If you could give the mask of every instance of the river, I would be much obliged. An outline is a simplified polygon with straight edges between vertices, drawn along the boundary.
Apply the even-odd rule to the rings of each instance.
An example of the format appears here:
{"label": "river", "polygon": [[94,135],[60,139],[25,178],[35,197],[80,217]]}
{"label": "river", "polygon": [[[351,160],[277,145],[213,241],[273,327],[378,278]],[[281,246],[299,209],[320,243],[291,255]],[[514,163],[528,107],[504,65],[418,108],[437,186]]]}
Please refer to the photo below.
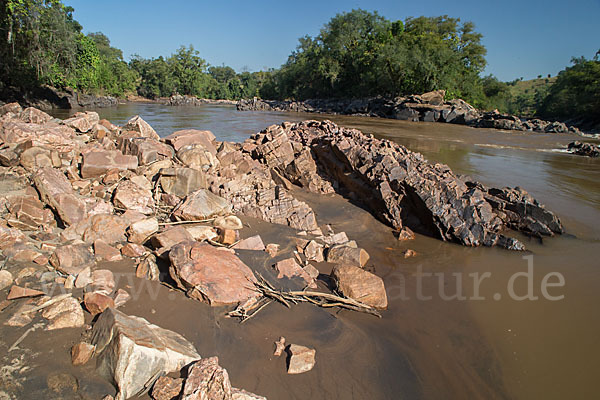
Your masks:
{"label": "river", "polygon": [[[390,304],[382,319],[346,312],[328,312],[308,306],[298,306],[293,313],[278,305],[271,306],[243,325],[222,318],[222,314],[187,299],[126,306],[125,311],[143,316],[192,340],[203,356],[218,354],[234,385],[275,399],[282,398],[374,398],[440,399],[445,398],[584,399],[598,396],[597,381],[600,369],[600,160],[571,155],[555,150],[578,138],[569,135],[509,132],[445,124],[423,123],[356,117],[267,112],[238,112],[231,106],[171,107],[154,104],[133,103],[95,111],[117,125],[139,113],[162,137],[182,128],[210,129],[219,140],[240,141],[271,124],[306,119],[330,119],[339,124],[397,142],[425,155],[429,161],[448,164],[456,173],[467,174],[490,186],[520,186],[560,216],[567,233],[541,241],[520,236],[530,251],[521,253],[492,248],[467,248],[417,235],[413,242],[397,242],[389,230],[363,210],[336,195],[317,199],[299,191],[297,197],[305,198],[316,211],[319,223],[332,223],[336,231],[344,230],[371,254],[371,267],[386,283]],[[308,374],[287,377],[283,360],[271,360],[272,344],[281,334],[293,342],[317,347],[317,367]],[[293,232],[282,227],[264,237],[266,242],[293,236]],[[409,247],[419,254],[406,260],[401,254]],[[483,277],[477,296],[474,278]],[[63,118],[70,112],[55,110],[54,115]],[[555,283],[544,292],[542,284]]]}

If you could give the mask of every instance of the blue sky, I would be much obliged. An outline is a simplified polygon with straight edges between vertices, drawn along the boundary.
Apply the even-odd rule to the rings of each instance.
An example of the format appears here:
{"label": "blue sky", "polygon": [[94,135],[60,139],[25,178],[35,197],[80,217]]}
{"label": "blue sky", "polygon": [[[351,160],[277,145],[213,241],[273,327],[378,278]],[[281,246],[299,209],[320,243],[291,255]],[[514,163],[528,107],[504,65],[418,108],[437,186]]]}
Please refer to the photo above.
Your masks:
{"label": "blue sky", "polygon": [[391,1],[373,0],[365,1],[313,0],[293,1],[253,0],[249,1],[117,0],[63,0],[64,3],[75,8],[75,18],[83,25],[85,33],[101,31],[109,37],[113,46],[122,49],[126,59],[136,53],[146,58],[171,55],[180,45],[192,44],[211,65],[226,64],[239,71],[245,68],[251,71],[280,66],[297,44],[297,39],[307,34],[315,37],[326,22],[337,13],[359,8],[376,11],[390,20],[404,19],[409,16],[430,16],[447,15],[476,23],[476,31],[484,34],[483,43],[488,49],[486,74],[491,73],[506,81],[521,77],[528,79],[541,75],[556,74],[569,64],[572,56],[585,56],[590,59],[600,47],[600,0],[543,1],[533,0],[475,1],[401,0]]}

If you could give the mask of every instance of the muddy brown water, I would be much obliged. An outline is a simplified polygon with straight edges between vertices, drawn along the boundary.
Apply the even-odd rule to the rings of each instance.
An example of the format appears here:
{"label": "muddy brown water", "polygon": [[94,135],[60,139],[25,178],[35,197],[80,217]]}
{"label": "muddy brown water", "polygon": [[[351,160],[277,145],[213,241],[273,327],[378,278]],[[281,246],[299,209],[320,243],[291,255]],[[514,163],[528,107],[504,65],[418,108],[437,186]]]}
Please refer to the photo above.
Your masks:
{"label": "muddy brown water", "polygon": [[[346,311],[326,310],[303,304],[289,309],[276,303],[269,306],[244,324],[224,317],[225,308],[211,308],[160,285],[131,277],[132,267],[123,262],[107,265],[121,277],[120,285],[135,295],[122,311],[139,315],[160,326],[179,332],[195,344],[202,356],[218,355],[234,385],[274,399],[438,399],[495,398],[535,399],[596,398],[600,365],[600,196],[600,161],[557,152],[576,136],[495,131],[442,124],[418,123],[355,117],[259,112],[237,112],[233,107],[215,106],[173,108],[154,104],[130,104],[98,111],[102,117],[119,124],[138,113],[163,136],[182,128],[212,129],[219,140],[241,140],[272,123],[326,118],[397,142],[424,154],[430,161],[446,163],[457,173],[467,174],[491,186],[522,186],[562,218],[567,234],[541,241],[519,236],[530,250],[526,254],[486,248],[467,248],[418,235],[415,241],[396,242],[389,227],[380,223],[361,207],[337,195],[317,196],[297,190],[296,195],[314,207],[320,226],[329,223],[336,232],[345,231],[372,255],[367,268],[384,278],[390,304],[382,319]],[[78,378],[79,390],[61,397],[98,398],[115,390],[94,374],[93,365],[70,367],[68,350],[79,339],[80,331],[32,332],[14,352],[5,351],[27,328],[0,327],[0,352],[4,366],[13,361],[13,368],[0,370],[0,391],[5,373],[20,379],[22,397],[57,396],[45,388],[49,374],[68,373]],[[273,341],[284,335],[288,342],[317,348],[317,364],[311,372],[293,377],[285,373],[285,359],[272,357]],[[281,243],[284,254],[293,251],[294,230],[245,218],[244,237],[259,232],[265,242]],[[263,255],[245,251],[239,256],[252,266],[272,263]],[[544,297],[542,282],[558,283],[560,273],[565,285],[549,287]],[[332,267],[324,263],[317,265],[324,278]],[[409,247],[419,254],[406,260],[402,253]],[[0,314],[0,324],[10,315],[10,308]],[[531,288],[534,300],[523,299]],[[478,292],[473,280],[481,279]]]}

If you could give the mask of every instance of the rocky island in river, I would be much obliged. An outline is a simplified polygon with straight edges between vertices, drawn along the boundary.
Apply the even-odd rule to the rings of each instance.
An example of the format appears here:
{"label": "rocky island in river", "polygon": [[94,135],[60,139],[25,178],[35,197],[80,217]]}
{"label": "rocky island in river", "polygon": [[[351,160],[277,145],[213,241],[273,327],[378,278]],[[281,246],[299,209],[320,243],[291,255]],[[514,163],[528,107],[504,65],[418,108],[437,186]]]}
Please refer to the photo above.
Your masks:
{"label": "rocky island in river", "polygon": [[[264,397],[233,387],[225,366],[219,366],[218,354],[201,354],[187,338],[150,320],[120,311],[128,302],[145,306],[131,287],[117,284],[122,270],[112,266],[121,261],[137,278],[160,282],[175,296],[205,303],[205,307],[226,307],[229,316],[247,320],[275,301],[292,308],[299,302],[325,307],[338,307],[384,317],[388,303],[385,285],[374,269],[366,268],[371,255],[345,233],[319,223],[319,216],[305,199],[337,193],[360,205],[393,229],[399,240],[410,240],[417,233],[466,246],[498,246],[510,250],[526,250],[523,242],[511,236],[511,231],[542,238],[564,233],[560,219],[521,188],[493,188],[451,171],[446,165],[429,163],[423,156],[393,142],[328,122],[308,121],[270,126],[242,143],[219,142],[210,131],[181,130],[161,139],[150,125],[137,115],[120,128],[88,111],[60,121],[39,110],[10,104],[0,107],[0,248],[1,252],[0,293],[7,298],[0,303],[2,331],[20,330],[8,353],[16,352],[27,335],[59,335],[62,330],[75,329],[80,336],[68,357],[77,368],[86,368],[114,385],[116,399],[127,399],[144,392],[156,399],[259,399]],[[319,365],[319,350],[279,339],[274,352],[286,352],[288,374],[306,373]],[[277,225],[295,230],[293,241],[262,241]],[[1,378],[11,397],[23,394],[23,384],[10,373]],[[64,373],[47,385],[61,393],[77,385]],[[256,235],[244,236],[241,232],[251,224],[260,227]],[[333,266],[329,274],[320,270],[322,262]]]}

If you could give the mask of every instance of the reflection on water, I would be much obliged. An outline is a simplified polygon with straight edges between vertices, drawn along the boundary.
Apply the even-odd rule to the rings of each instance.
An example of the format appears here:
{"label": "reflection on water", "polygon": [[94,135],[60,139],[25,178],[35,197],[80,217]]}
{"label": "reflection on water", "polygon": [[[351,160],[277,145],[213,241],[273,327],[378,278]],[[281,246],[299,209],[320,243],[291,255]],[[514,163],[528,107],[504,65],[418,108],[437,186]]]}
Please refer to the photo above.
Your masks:
{"label": "reflection on water", "polygon": [[[236,112],[234,107],[216,106],[170,108],[154,104],[130,104],[96,111],[103,117],[120,124],[138,113],[163,136],[179,129],[192,128],[212,130],[219,140],[239,141],[273,123],[306,119],[326,119],[395,141],[423,154],[431,161],[448,164],[453,170],[494,186],[521,186],[561,217],[567,231],[563,236],[540,241],[523,238],[534,257],[533,286],[539,296],[541,281],[547,273],[558,272],[565,277],[566,286],[553,289],[566,297],[560,301],[514,301],[505,296],[511,275],[526,270],[527,264],[520,254],[497,249],[470,249],[421,237],[409,243],[391,241],[389,230],[340,199],[312,202],[321,223],[332,222],[336,231],[345,230],[372,254],[372,268],[385,279],[391,306],[380,322],[350,313],[326,315],[302,309],[293,315],[270,310],[244,327],[256,338],[264,335],[259,354],[268,354],[273,338],[268,335],[269,328],[279,323],[283,331],[303,342],[324,347],[316,357],[329,370],[297,378],[303,383],[317,389],[304,391],[274,370],[255,361],[230,367],[240,386],[281,397],[342,398],[504,398],[533,399],[594,398],[600,370],[600,289],[600,161],[553,151],[578,138],[569,135],[505,132],[444,124],[417,123],[356,117],[262,112]],[[492,276],[481,285],[481,301],[444,301],[434,296],[432,301],[402,300],[399,289],[414,292],[416,268],[433,273],[442,273],[442,282],[446,288],[456,287],[453,274],[488,273]],[[271,385],[264,383],[255,369],[267,368],[274,380]],[[408,246],[418,252],[418,257],[406,260],[401,255]],[[516,282],[516,291],[528,290],[529,283],[522,278]],[[227,362],[236,364],[236,355],[221,349]],[[465,280],[463,290],[470,290],[470,280]],[[352,213],[353,219],[347,218],[341,211]]]}

